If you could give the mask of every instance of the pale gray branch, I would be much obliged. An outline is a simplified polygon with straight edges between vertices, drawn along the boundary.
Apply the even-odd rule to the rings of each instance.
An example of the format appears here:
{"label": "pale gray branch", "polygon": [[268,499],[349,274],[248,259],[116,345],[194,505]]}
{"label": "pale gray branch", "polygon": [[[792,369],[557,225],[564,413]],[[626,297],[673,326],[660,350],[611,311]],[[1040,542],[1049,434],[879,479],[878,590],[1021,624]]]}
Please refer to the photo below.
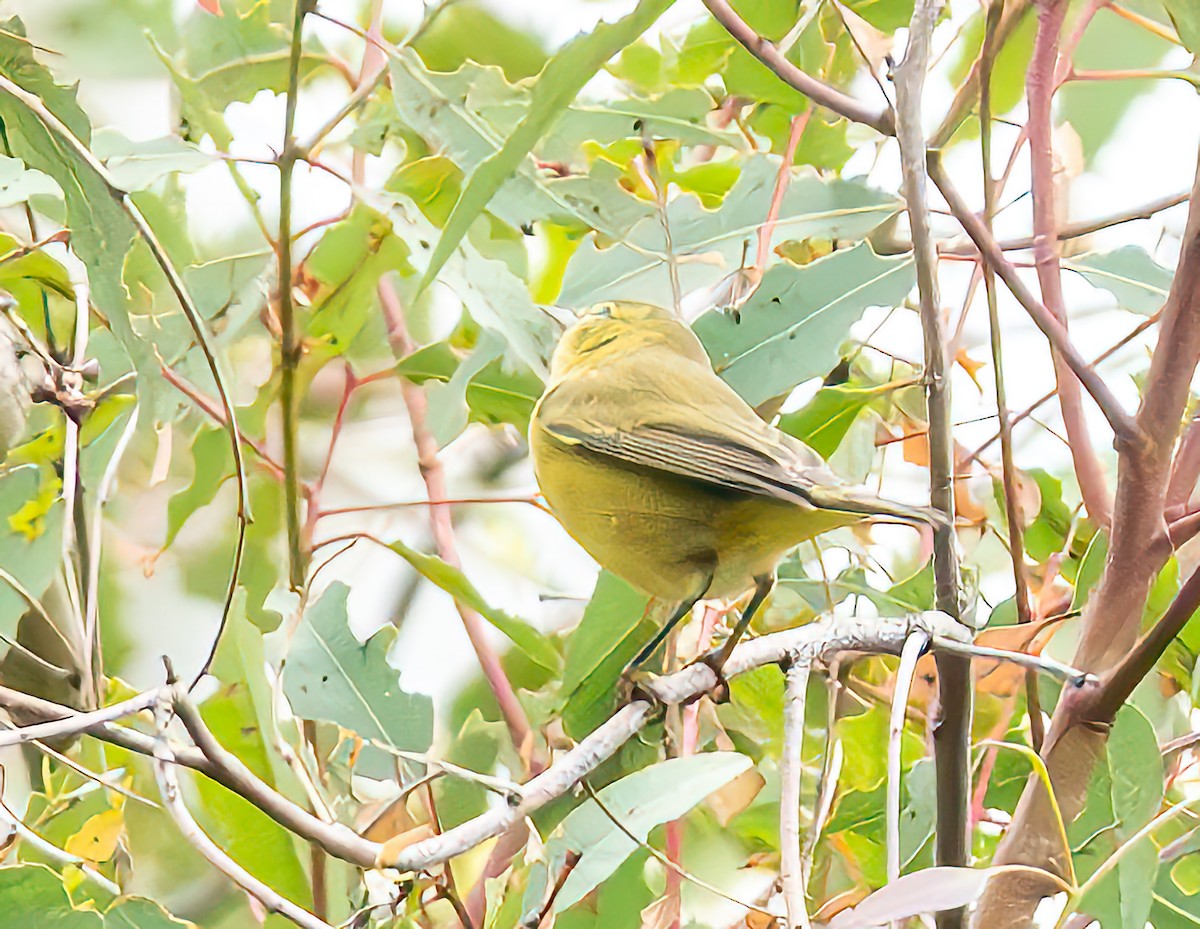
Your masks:
{"label": "pale gray branch", "polygon": [[784,711],[784,741],[780,765],[780,846],[781,856],[780,875],[786,914],[786,929],[808,929],[811,925],[805,899],[805,875],[807,870],[803,862],[800,823],[802,760],[806,697],[811,668],[808,662],[797,662],[787,669]]}

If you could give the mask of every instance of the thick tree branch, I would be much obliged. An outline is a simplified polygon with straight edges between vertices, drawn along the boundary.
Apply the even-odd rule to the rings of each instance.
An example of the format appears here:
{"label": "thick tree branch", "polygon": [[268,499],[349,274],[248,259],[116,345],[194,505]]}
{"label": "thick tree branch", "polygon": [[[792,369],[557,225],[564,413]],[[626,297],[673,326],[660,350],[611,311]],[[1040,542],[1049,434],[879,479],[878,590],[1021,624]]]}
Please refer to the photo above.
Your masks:
{"label": "thick tree branch", "polygon": [[[1039,5],[1037,33],[1026,82],[1029,117],[1026,127],[1029,135],[1033,206],[1034,260],[1044,304],[1067,332],[1068,317],[1062,291],[1058,252],[1055,178],[1051,120],[1059,35],[1069,5],[1067,0],[1050,0]],[[1111,523],[1111,496],[1086,421],[1079,381],[1057,350],[1053,356],[1060,405],[1078,485],[1088,514],[1099,526],[1107,528]]]}
{"label": "thick tree branch", "polygon": [[[623,708],[570,752],[525,785],[513,790],[510,801],[452,830],[398,851],[389,852],[387,845],[364,839],[343,824],[326,822],[283,797],[216,742],[189,698],[177,687],[171,694],[175,710],[195,745],[170,745],[171,763],[193,769],[243,797],[281,825],[305,839],[319,843],[329,853],[363,869],[384,866],[415,870],[433,867],[497,835],[529,813],[569,792],[591,771],[637,733],[654,712],[650,702],[639,700]],[[910,633],[929,633],[935,651],[950,650],[956,654],[1034,662],[1046,673],[1078,679],[1080,672],[1028,654],[996,652],[971,645],[959,624],[938,611],[903,617],[879,617],[871,613],[835,614],[803,627],[784,631],[739,644],[724,670],[729,677],[769,664],[825,663],[845,653],[899,653]],[[717,689],[717,678],[707,666],[698,663],[647,685],[657,700],[677,706]],[[17,709],[34,718],[75,721],[84,713],[0,685],[0,706]],[[155,756],[156,737],[121,726],[89,719],[85,733],[142,755]]]}
{"label": "thick tree branch", "polygon": [[[1017,489],[1017,478],[1003,364],[1003,352],[994,269],[987,257],[982,257],[980,268],[985,287],[1001,449],[1003,490],[1010,556],[1014,579],[1014,597],[1019,624],[1032,623],[1029,587],[1025,566],[1024,515]],[[996,186],[992,171],[991,81],[996,48],[993,40],[1002,12],[1003,0],[992,0],[987,13],[984,43],[980,58],[981,72],[980,95],[980,140],[984,196],[983,218],[987,231],[991,235],[996,197]],[[1031,740],[1035,750],[1040,750],[1045,735],[1036,676],[1031,671],[1026,673],[1025,690]]]}
{"label": "thick tree branch", "polygon": [[811,76],[790,62],[775,44],[756,33],[734,10],[726,0],[702,0],[716,20],[751,54],[783,81],[807,97],[816,104],[853,121],[870,126],[886,136],[895,135],[895,120],[890,108],[873,107]]}
{"label": "thick tree branch", "polygon": [[[938,287],[936,250],[930,229],[927,202],[926,145],[922,127],[922,99],[932,33],[942,6],[940,0],[917,0],[910,25],[908,47],[903,62],[894,70],[897,99],[897,134],[901,154],[902,188],[910,220],[923,335],[929,444],[931,505],[945,514],[948,520],[934,530],[934,568],[937,608],[959,619],[959,567],[954,530],[954,490],[953,445],[949,371]],[[974,699],[970,660],[944,654],[937,656],[938,682],[938,717],[933,733],[937,779],[937,823],[935,858],[939,866],[961,867],[967,865],[970,785],[970,731]],[[955,929],[963,924],[962,909],[940,911],[936,918],[939,929]]]}
{"label": "thick tree branch", "polygon": [[[1076,664],[1102,674],[1110,668],[1110,680],[1098,689],[1084,688],[1063,694],[1047,734],[1044,756],[1065,819],[1075,818],[1084,803],[1091,771],[1104,748],[1107,726],[1120,703],[1114,699],[1131,686],[1131,679],[1165,643],[1184,612],[1190,615],[1195,589],[1191,578],[1170,612],[1170,624],[1161,625],[1135,648],[1148,590],[1171,552],[1163,526],[1163,512],[1173,450],[1200,350],[1200,167],[1199,163],[1178,263],[1135,423],[1142,440],[1120,448],[1112,530],[1105,570],[1085,605]],[[1063,868],[1045,790],[1032,780],[1027,785],[1012,822],[993,859],[998,864],[1025,864]],[[1042,895],[1053,891],[1043,883],[1004,877],[990,883],[975,914],[975,925],[983,929],[1024,929]]]}

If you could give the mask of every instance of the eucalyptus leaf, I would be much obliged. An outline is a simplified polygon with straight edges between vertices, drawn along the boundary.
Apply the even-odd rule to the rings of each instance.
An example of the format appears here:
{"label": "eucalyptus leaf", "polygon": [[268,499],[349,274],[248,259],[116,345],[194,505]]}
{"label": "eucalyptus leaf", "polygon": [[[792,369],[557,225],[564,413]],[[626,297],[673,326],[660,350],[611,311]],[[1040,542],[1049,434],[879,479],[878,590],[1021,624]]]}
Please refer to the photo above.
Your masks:
{"label": "eucalyptus leaf", "polygon": [[561,658],[549,639],[527,622],[491,606],[471,583],[460,569],[435,556],[421,553],[399,541],[389,543],[389,548],[407,561],[424,577],[448,593],[461,604],[477,612],[511,640],[528,658],[547,670],[557,673],[561,665]]}
{"label": "eucalyptus leaf", "polygon": [[1141,247],[1129,245],[1106,253],[1090,253],[1062,261],[1063,267],[1076,271],[1093,286],[1110,291],[1121,307],[1149,317],[1160,310],[1171,287],[1173,272],[1159,264]]}
{"label": "eucalyptus leaf", "polygon": [[805,380],[827,374],[838,362],[840,347],[868,306],[898,306],[915,284],[915,271],[910,257],[878,257],[866,242],[800,267],[777,263],[764,276],[761,284],[741,308],[738,316],[711,311],[698,318],[693,327],[712,358],[714,369],[753,406],[786,393]]}
{"label": "eucalyptus leaf", "polygon": [[474,221],[487,206],[501,186],[523,167],[528,170],[529,154],[538,141],[606,61],[639,36],[672,4],[673,0],[640,0],[635,10],[613,24],[601,23],[589,34],[580,36],[568,43],[552,57],[532,87],[528,109],[519,123],[497,151],[490,155],[471,172],[426,268],[419,290],[431,283]]}
{"label": "eucalyptus leaf", "polygon": [[406,693],[399,685],[397,672],[385,659],[397,632],[389,626],[375,633],[366,643],[360,643],[349,629],[346,605],[349,588],[337,581],[303,615],[293,636],[283,672],[283,689],[294,712],[302,718],[331,721],[386,749],[424,753],[432,741],[433,712],[430,697]]}
{"label": "eucalyptus leaf", "polygon": [[[1126,705],[1118,712],[1103,755],[1092,772],[1083,812],[1068,828],[1068,837],[1072,845],[1077,878],[1081,884],[1158,812],[1163,798],[1163,762],[1152,725],[1133,705]],[[1142,926],[1150,912],[1159,859],[1154,845],[1144,838],[1125,852],[1114,868],[1080,901],[1079,911],[1093,916],[1104,925]]]}
{"label": "eucalyptus leaf", "polygon": [[[659,216],[643,218],[625,237],[611,244],[590,234],[569,261],[559,301],[567,306],[584,307],[606,299],[635,299],[669,307],[673,300],[668,264],[669,255],[675,257],[682,293],[707,287],[741,265],[769,211],[780,167],[780,158],[758,154],[747,160],[738,179],[717,210],[706,209],[694,195],[677,196],[667,205],[666,216],[670,231],[670,248]],[[772,247],[789,240],[823,236],[853,243],[898,211],[898,202],[890,195],[856,181],[824,180],[808,172],[796,171],[783,198],[771,243]]]}
{"label": "eucalyptus leaf", "polygon": [[[597,792],[603,805],[631,834],[644,842],[654,827],[678,818],[715,791],[751,767],[750,758],[732,752],[712,752],[668,760],[626,776]],[[561,912],[577,902],[611,875],[627,857],[638,849],[638,844],[609,818],[594,801],[588,800],[565,818],[547,841],[545,855],[556,875],[569,851],[582,855],[570,872],[554,901],[554,912]]]}

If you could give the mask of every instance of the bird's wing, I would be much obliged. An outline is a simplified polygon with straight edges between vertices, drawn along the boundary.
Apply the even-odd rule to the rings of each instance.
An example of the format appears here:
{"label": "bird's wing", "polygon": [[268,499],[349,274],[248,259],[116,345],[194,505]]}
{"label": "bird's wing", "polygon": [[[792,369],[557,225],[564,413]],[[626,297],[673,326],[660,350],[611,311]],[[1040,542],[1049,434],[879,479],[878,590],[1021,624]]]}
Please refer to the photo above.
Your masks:
{"label": "bird's wing", "polygon": [[560,442],[639,467],[659,470],[720,488],[823,509],[866,515],[883,515],[909,522],[937,521],[922,508],[893,504],[877,497],[868,490],[843,483],[818,454],[803,443],[764,422],[745,401],[705,365],[681,364],[678,358],[648,359],[627,377],[618,362],[592,378],[574,378],[558,384],[540,401],[536,425]]}
{"label": "bird's wing", "polygon": [[663,471],[731,490],[776,497],[796,502],[804,496],[797,475],[790,475],[773,459],[752,448],[731,443],[721,436],[676,432],[666,425],[644,425],[628,431],[605,430],[585,421],[569,423],[543,422],[542,427],[561,442],[638,466]]}

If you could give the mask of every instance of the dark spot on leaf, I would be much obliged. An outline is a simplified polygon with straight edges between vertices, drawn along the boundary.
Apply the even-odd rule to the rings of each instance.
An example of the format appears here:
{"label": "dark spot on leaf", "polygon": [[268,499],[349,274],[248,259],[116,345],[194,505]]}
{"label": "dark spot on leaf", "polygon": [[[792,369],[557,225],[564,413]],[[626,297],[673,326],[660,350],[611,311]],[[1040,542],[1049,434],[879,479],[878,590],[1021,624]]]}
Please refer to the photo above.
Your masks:
{"label": "dark spot on leaf", "polygon": [[641,133],[644,126],[643,120],[639,118],[634,121],[633,126],[634,131]]}
{"label": "dark spot on leaf", "polygon": [[781,301],[779,297],[778,296],[771,298],[770,302],[779,305],[781,305]]}
{"label": "dark spot on leaf", "polygon": [[322,675],[321,680],[322,683],[327,683],[329,678],[328,679],[328,675]]}
{"label": "dark spot on leaf", "polygon": [[421,248],[428,250],[430,246],[428,241],[424,240],[418,240]]}
{"label": "dark spot on leaf", "polygon": [[523,234],[527,236],[534,236],[534,231],[531,223],[523,223],[520,227]]}

